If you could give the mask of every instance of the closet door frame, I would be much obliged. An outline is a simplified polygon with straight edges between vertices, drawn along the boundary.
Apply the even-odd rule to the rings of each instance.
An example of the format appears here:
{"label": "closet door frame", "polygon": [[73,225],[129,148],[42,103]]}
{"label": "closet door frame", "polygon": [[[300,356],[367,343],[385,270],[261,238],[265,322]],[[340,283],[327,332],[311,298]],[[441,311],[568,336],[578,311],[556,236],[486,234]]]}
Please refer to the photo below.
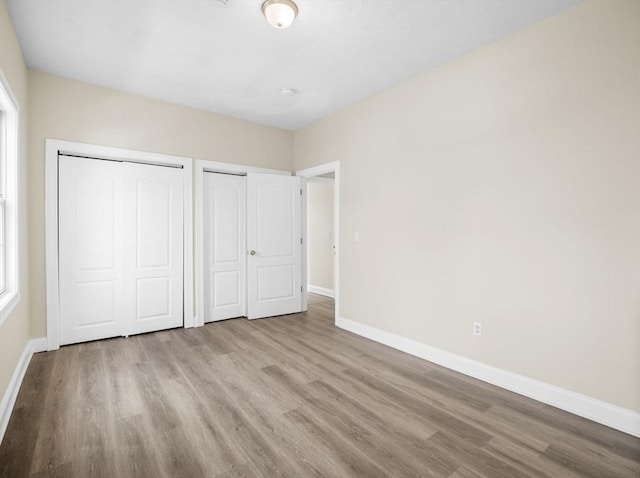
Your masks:
{"label": "closet door frame", "polygon": [[45,246],[47,350],[57,350],[60,345],[59,285],[58,230],[58,155],[61,154],[98,159],[133,162],[164,166],[182,167],[183,171],[183,265],[183,306],[184,328],[195,327],[193,308],[193,197],[193,162],[191,158],[159,154],[126,149],[49,139],[45,140]]}
{"label": "closet door frame", "polygon": [[286,171],[269,169],[246,166],[222,162],[196,159],[194,164],[195,176],[195,207],[196,211],[195,216],[196,238],[195,264],[196,278],[196,313],[194,319],[194,326],[200,326],[204,325],[205,314],[204,285],[204,230],[205,226],[204,217],[204,172],[231,174],[246,176],[247,173],[259,173],[291,176],[292,172]]}

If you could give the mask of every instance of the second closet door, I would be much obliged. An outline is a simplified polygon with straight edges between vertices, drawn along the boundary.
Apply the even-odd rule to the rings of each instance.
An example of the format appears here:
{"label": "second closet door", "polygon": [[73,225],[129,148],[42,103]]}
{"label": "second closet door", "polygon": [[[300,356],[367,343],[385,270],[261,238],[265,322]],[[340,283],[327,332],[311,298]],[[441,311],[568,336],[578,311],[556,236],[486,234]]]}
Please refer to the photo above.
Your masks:
{"label": "second closet door", "polygon": [[245,177],[225,174],[205,172],[203,179],[204,215],[205,219],[204,228],[205,245],[204,250],[204,282],[205,322],[246,316],[246,285],[245,208]]}

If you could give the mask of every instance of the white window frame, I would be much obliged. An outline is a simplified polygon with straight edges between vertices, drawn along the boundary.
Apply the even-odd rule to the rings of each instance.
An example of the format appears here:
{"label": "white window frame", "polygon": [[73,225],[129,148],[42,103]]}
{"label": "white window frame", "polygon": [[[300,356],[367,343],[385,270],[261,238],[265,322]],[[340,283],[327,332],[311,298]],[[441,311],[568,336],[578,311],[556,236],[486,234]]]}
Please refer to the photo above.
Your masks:
{"label": "white window frame", "polygon": [[19,105],[3,73],[0,71],[0,200],[4,213],[4,243],[2,248],[4,267],[3,271],[4,289],[0,294],[0,324],[1,326],[20,301],[19,252],[19,212],[18,208],[20,121]]}

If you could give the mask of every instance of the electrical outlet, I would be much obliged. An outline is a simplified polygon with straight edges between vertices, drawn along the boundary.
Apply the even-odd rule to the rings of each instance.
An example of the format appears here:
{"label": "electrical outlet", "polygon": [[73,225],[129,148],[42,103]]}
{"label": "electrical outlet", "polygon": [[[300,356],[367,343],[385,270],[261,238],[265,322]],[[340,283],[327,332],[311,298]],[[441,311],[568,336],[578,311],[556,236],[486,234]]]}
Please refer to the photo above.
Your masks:
{"label": "electrical outlet", "polygon": [[477,336],[481,336],[482,334],[482,323],[478,322],[474,322],[473,325],[473,334]]}

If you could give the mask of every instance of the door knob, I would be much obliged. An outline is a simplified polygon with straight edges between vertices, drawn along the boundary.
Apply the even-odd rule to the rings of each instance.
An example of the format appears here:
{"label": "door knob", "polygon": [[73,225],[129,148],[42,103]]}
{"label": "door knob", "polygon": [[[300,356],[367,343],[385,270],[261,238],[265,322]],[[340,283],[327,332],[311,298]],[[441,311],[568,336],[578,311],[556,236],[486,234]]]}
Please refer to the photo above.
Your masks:
{"label": "door knob", "polygon": [[250,250],[250,255],[252,255],[252,256],[256,254],[256,251],[254,250]]}

